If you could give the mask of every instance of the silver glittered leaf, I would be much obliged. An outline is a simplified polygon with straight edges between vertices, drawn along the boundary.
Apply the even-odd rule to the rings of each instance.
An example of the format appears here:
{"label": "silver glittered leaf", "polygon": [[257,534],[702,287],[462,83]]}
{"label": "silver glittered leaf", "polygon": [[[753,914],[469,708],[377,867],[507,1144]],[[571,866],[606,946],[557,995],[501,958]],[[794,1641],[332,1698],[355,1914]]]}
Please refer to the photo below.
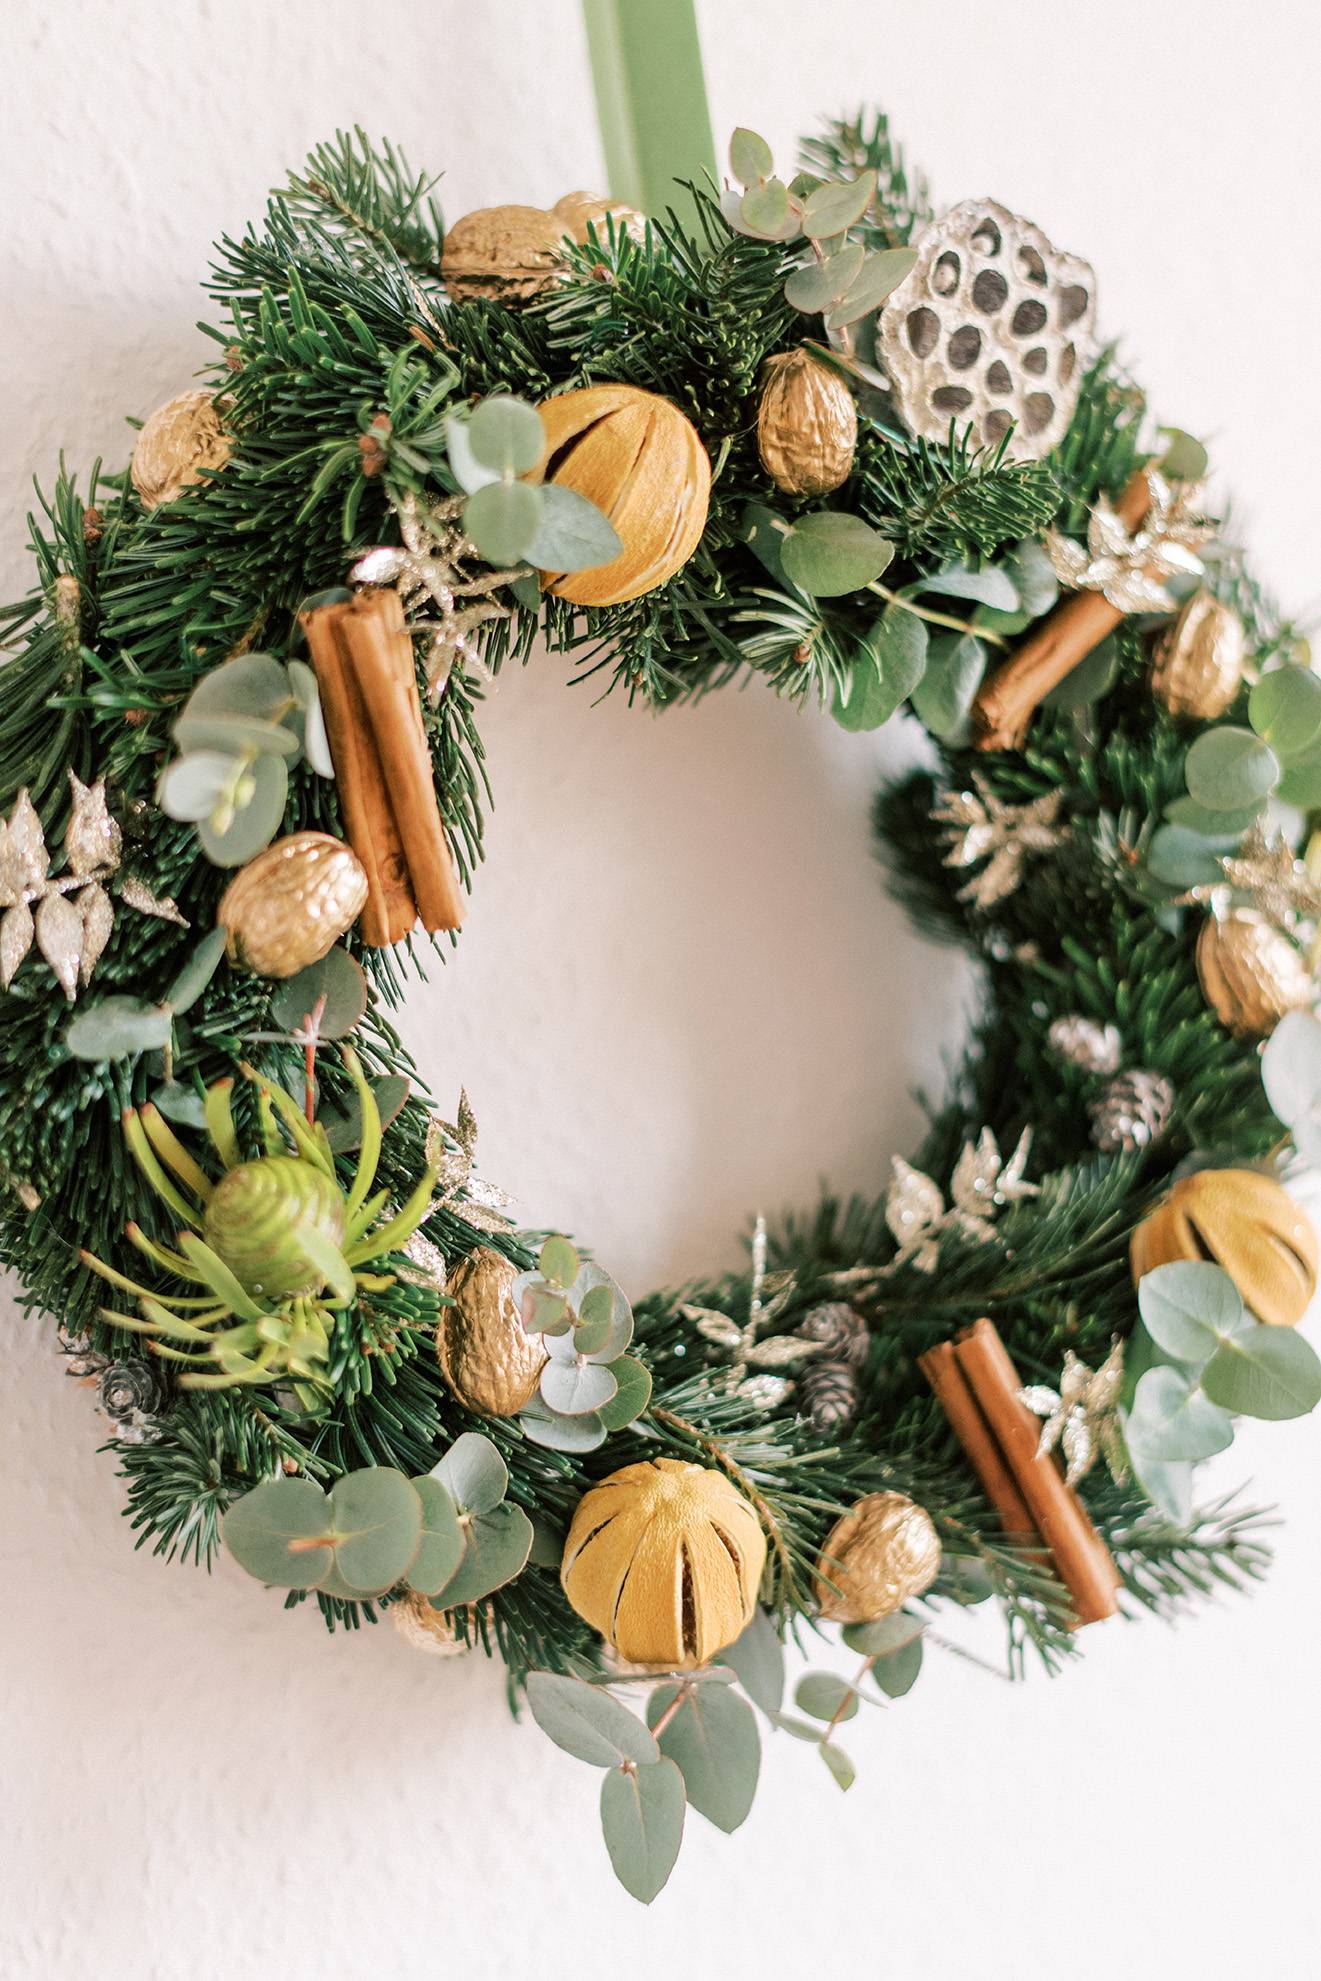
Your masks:
{"label": "silver glittered leaf", "polygon": [[155,896],[140,878],[130,875],[115,883],[120,897],[129,906],[138,912],[187,928],[189,924],[172,898]]}
{"label": "silver glittered leaf", "polygon": [[81,879],[99,870],[102,877],[118,867],[122,843],[120,827],[110,815],[106,801],[104,779],[99,779],[90,786],[83,784],[73,771],[69,775],[72,794],[71,816],[65,832],[64,844],[70,872]]}
{"label": "silver glittered leaf", "polygon": [[817,1355],[823,1351],[824,1344],[804,1340],[799,1337],[783,1335],[766,1337],[747,1348],[745,1359],[750,1367],[765,1369],[784,1368]]}
{"label": "silver glittered leaf", "polygon": [[897,1156],[892,1158],[892,1177],[887,1191],[885,1215],[888,1227],[901,1246],[907,1245],[940,1222],[945,1208],[943,1193],[932,1179]]}
{"label": "silver glittered leaf", "polygon": [[987,1206],[994,1203],[996,1186],[1002,1170],[1002,1162],[996,1138],[990,1128],[983,1128],[976,1143],[966,1143],[951,1178],[951,1198],[956,1206],[975,1217],[983,1216]]}
{"label": "silver glittered leaf", "polygon": [[439,1247],[420,1231],[415,1231],[405,1243],[404,1252],[411,1264],[397,1268],[397,1276],[403,1281],[442,1292],[446,1289],[447,1262]]}
{"label": "silver glittered leaf", "polygon": [[0,985],[7,990],[18,968],[30,950],[34,936],[34,924],[31,910],[23,900],[5,910],[0,920]]}
{"label": "silver glittered leaf", "polygon": [[40,820],[26,788],[20,792],[8,822],[0,836],[0,905],[14,905],[26,894],[41,888],[47,877],[49,858]]}
{"label": "silver glittered leaf", "polygon": [[49,893],[43,897],[36,910],[34,924],[37,947],[51,968],[68,1001],[72,1003],[76,995],[83,944],[83,918],[74,903],[58,893]]}
{"label": "silver glittered leaf", "polygon": [[80,890],[73,899],[81,915],[83,926],[83,938],[80,971],[81,985],[86,986],[113,930],[114,912],[110,896],[97,881]]}
{"label": "silver glittered leaf", "polygon": [[685,1304],[679,1310],[684,1318],[691,1321],[703,1338],[720,1348],[731,1351],[738,1348],[742,1339],[742,1328],[728,1316],[718,1311]]}

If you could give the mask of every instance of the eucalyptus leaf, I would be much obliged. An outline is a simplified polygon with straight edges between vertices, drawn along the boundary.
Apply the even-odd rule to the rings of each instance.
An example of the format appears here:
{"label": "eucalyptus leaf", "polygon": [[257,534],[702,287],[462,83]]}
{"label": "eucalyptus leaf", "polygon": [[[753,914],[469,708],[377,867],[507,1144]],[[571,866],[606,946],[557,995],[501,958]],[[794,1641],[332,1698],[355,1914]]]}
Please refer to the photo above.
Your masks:
{"label": "eucalyptus leaf", "polygon": [[496,394],[484,399],[472,410],[467,423],[467,437],[472,456],[479,465],[500,475],[520,476],[537,468],[545,449],[545,431],[536,409],[525,401],[508,394]]}
{"label": "eucalyptus leaf", "polygon": [[1189,794],[1208,810],[1235,811],[1263,804],[1279,781],[1281,766],[1270,746],[1251,731],[1230,724],[1204,730],[1191,745],[1184,765]]}
{"label": "eucalyptus leaf", "polygon": [[541,488],[541,512],[537,529],[524,554],[531,563],[542,571],[565,572],[597,567],[611,562],[624,548],[611,522],[595,504],[572,489],[550,482]]}
{"label": "eucalyptus leaf", "polygon": [[528,1704],[536,1724],[560,1749],[591,1765],[614,1769],[627,1760],[639,1764],[655,1763],[660,1757],[660,1747],[642,1720],[607,1691],[575,1678],[535,1670],[528,1677],[526,1689]]}
{"label": "eucalyptus leaf", "polygon": [[432,1469],[431,1475],[447,1489],[462,1513],[479,1515],[491,1512],[502,1502],[508,1486],[508,1469],[499,1451],[490,1439],[476,1432],[465,1432],[456,1439],[445,1455]]}
{"label": "eucalyptus leaf", "polygon": [[330,1524],[334,1534],[334,1564],[340,1578],[353,1590],[364,1595],[383,1593],[405,1576],[418,1552],[422,1533],[422,1503],[410,1480],[389,1466],[370,1466],[348,1473],[336,1481],[329,1495]]}
{"label": "eucalyptus leaf", "polygon": [[1287,663],[1263,675],[1251,689],[1248,704],[1248,719],[1254,731],[1267,743],[1285,766],[1308,755],[1321,738],[1321,677],[1306,668]]}
{"label": "eucalyptus leaf", "polygon": [[874,1621],[848,1625],[842,1630],[842,1642],[861,1656],[888,1657],[920,1638],[925,1628],[923,1620],[902,1610]]}
{"label": "eucalyptus leaf", "polygon": [[1249,807],[1235,812],[1213,811],[1199,804],[1185,793],[1174,800],[1166,809],[1166,818],[1172,823],[1187,829],[1210,843],[1218,853],[1233,851],[1259,816],[1259,807]]}
{"label": "eucalyptus leaf", "polygon": [[541,1394],[548,1407],[561,1415],[574,1416],[602,1411],[616,1395],[617,1384],[611,1369],[604,1365],[576,1358],[570,1361],[549,1360],[541,1374]]}
{"label": "eucalyptus leaf", "polygon": [[839,1788],[845,1792],[852,1786],[856,1778],[856,1769],[851,1759],[831,1740],[821,1742],[818,1749],[822,1759]]}
{"label": "eucalyptus leaf", "polygon": [[[728,1686],[715,1684],[695,1687],[658,1737],[661,1752],[680,1768],[689,1804],[725,1833],[732,1833],[745,1821],[754,1800],[760,1768],[760,1740],[754,1710]],[[678,1696],[677,1684],[654,1687],[647,1706],[647,1720],[652,1729]]]}
{"label": "eucalyptus leaf", "polygon": [[1144,1457],[1162,1462],[1202,1460],[1228,1448],[1233,1440],[1232,1418],[1203,1394],[1192,1372],[1179,1368],[1157,1367],[1149,1370],[1138,1383],[1134,1404],[1126,1422],[1125,1433],[1130,1454],[1140,1451]]}
{"label": "eucalyptus leaf", "polygon": [[615,1874],[630,1895],[648,1905],[665,1886],[682,1843],[685,1799],[683,1776],[673,1761],[664,1758],[632,1768],[612,1770],[603,1777],[600,1806],[602,1830]]}
{"label": "eucalyptus leaf", "polygon": [[1317,758],[1291,764],[1284,769],[1276,794],[1281,801],[1304,810],[1321,809],[1321,755]]}
{"label": "eucalyptus leaf", "polygon": [[64,1033],[65,1046],[75,1058],[96,1062],[135,1056],[147,1051],[163,1049],[171,1040],[172,1014],[167,1008],[127,995],[112,995],[79,1009]]}
{"label": "eucalyptus leaf", "polygon": [[580,1258],[576,1249],[568,1239],[558,1235],[551,1235],[542,1246],[538,1262],[539,1270],[552,1287],[563,1289],[571,1287],[580,1269]]}
{"label": "eucalyptus leaf", "polygon": [[773,154],[765,139],[745,126],[734,129],[729,146],[729,162],[732,175],[743,187],[749,187],[770,176],[773,171]]}
{"label": "eucalyptus leaf", "polygon": [[876,312],[911,271],[917,260],[916,250],[908,248],[892,248],[869,256],[858,276],[826,317],[827,329],[832,330],[842,329]]}
{"label": "eucalyptus leaf", "polygon": [[784,1647],[766,1610],[758,1607],[739,1638],[721,1654],[732,1669],[747,1696],[768,1715],[778,1712],[783,1702],[784,1686]]}
{"label": "eucalyptus leaf", "polygon": [[842,1722],[853,1718],[859,1710],[859,1699],[856,1690],[848,1681],[831,1672],[809,1672],[798,1682],[793,1700],[799,1710],[811,1718],[826,1722],[835,1721]]}
{"label": "eucalyptus leaf", "polygon": [[1224,883],[1224,874],[1214,844],[1200,834],[1178,824],[1167,823],[1160,826],[1153,836],[1147,851],[1146,864],[1151,876],[1166,885],[1181,890]]}
{"label": "eucalyptus leaf", "polygon": [[852,733],[881,727],[918,686],[927,665],[928,637],[924,622],[895,603],[883,612],[858,647],[847,694],[837,693],[831,712],[840,726]]}
{"label": "eucalyptus leaf", "polygon": [[1191,1461],[1164,1462],[1148,1457],[1139,1450],[1131,1450],[1130,1455],[1133,1471],[1139,1485],[1153,1505],[1179,1531],[1185,1530],[1192,1524],[1194,1467]]}
{"label": "eucalyptus leaf", "polygon": [[859,517],[840,511],[812,511],[798,518],[783,541],[780,554],[783,571],[789,581],[811,596],[840,596],[865,588],[887,567],[893,555],[893,545]]}
{"label": "eucalyptus leaf", "polygon": [[218,713],[213,715],[184,713],[175,724],[173,734],[181,749],[192,754],[215,752],[241,757],[249,753],[270,753],[295,759],[300,753],[300,742],[297,730],[283,723],[269,722],[249,716]]}
{"label": "eucalyptus leaf", "polygon": [[1058,711],[1071,712],[1090,706],[1104,697],[1114,685],[1120,666],[1120,650],[1117,642],[1111,635],[1095,647],[1044,697],[1042,705]]}
{"label": "eucalyptus leaf", "polygon": [[330,949],[325,957],[277,985],[269,1007],[272,1023],[292,1034],[299,1031],[324,996],[325,1004],[319,1024],[318,1036],[329,1041],[344,1038],[354,1031],[367,1011],[368,987],[363,967],[342,946]]}
{"label": "eucalyptus leaf", "polygon": [[422,1511],[422,1529],[418,1552],[408,1572],[409,1587],[430,1597],[438,1594],[454,1576],[464,1556],[465,1539],[453,1498],[445,1486],[432,1475],[420,1475],[411,1482],[420,1500]]}
{"label": "eucalyptus leaf", "polygon": [[480,488],[468,498],[463,514],[464,528],[483,558],[493,565],[512,565],[524,560],[536,538],[542,519],[541,490],[522,482],[502,480]]}
{"label": "eucalyptus leaf", "polygon": [[184,717],[233,715],[253,717],[273,724],[283,719],[295,700],[285,665],[269,653],[253,652],[239,655],[204,674],[190,694],[183,713]]}
{"label": "eucalyptus leaf", "polygon": [[782,237],[792,218],[788,190],[778,178],[769,178],[745,192],[739,206],[740,217],[746,230],[757,237],[774,240]]}
{"label": "eucalyptus leaf", "polygon": [[243,865],[266,847],[276,835],[283,821],[288,789],[288,772],[285,759],[278,755],[260,754],[247,766],[246,775],[251,782],[251,795],[222,829],[217,829],[209,816],[198,823],[199,841],[206,856],[215,865],[227,868]]}
{"label": "eucalyptus leaf", "polygon": [[222,926],[211,931],[196,944],[188,960],[176,976],[166,994],[165,1002],[175,1016],[185,1013],[205,991],[225,953],[228,933]]}
{"label": "eucalyptus leaf", "polygon": [[973,570],[963,567],[951,567],[924,578],[921,582],[921,590],[938,595],[972,600],[1003,611],[1013,612],[1018,609],[1019,599],[1013,581],[1005,570],[991,566],[980,570]]}
{"label": "eucalyptus leaf", "polygon": [[826,182],[811,193],[805,202],[801,222],[802,232],[810,238],[823,239],[841,235],[863,218],[876,192],[877,174],[869,168],[851,182]]}
{"label": "eucalyptus leaf", "polygon": [[777,583],[788,583],[783,566],[783,547],[791,526],[777,512],[762,504],[748,503],[742,513],[742,535],[755,556]]}
{"label": "eucalyptus leaf", "polygon": [[242,772],[242,759],[231,752],[208,749],[187,753],[169,762],[159,779],[156,792],[156,802],[167,816],[180,821],[196,823],[210,816],[227,796]]}
{"label": "eucalyptus leaf", "polygon": [[1321,1023],[1312,1012],[1295,1011],[1284,1014],[1262,1051],[1262,1077],[1267,1100],[1280,1121],[1290,1128],[1307,1117],[1321,1099]]}
{"label": "eucalyptus leaf", "polygon": [[300,1478],[279,1478],[264,1482],[232,1503],[221,1518],[221,1532],[224,1543],[239,1566],[265,1584],[290,1589],[310,1589],[317,1586],[333,1564],[333,1550],[329,1543],[309,1548],[300,1544],[327,1532],[330,1523],[327,1497],[313,1481]]}
{"label": "eucalyptus leaf", "polygon": [[1310,1413],[1321,1399],[1321,1363],[1308,1342],[1293,1329],[1256,1322],[1223,1342],[1202,1372],[1202,1387],[1210,1399],[1232,1413],[1272,1420],[1290,1419]]}
{"label": "eucalyptus leaf", "polygon": [[533,1540],[532,1522],[521,1508],[506,1502],[485,1513],[467,1519],[464,1556],[455,1574],[434,1597],[447,1608],[476,1603],[516,1578],[527,1564]]}
{"label": "eucalyptus leaf", "polygon": [[[346,1111],[342,1113],[321,1110],[318,1117],[332,1152],[337,1154],[351,1152],[361,1146],[363,1131],[361,1101],[355,1091],[349,1098]],[[369,1082],[383,1131],[397,1118],[408,1099],[412,1082],[405,1076],[392,1074],[373,1077]]]}
{"label": "eucalyptus leaf", "polygon": [[820,261],[813,259],[792,272],[785,283],[784,296],[793,307],[806,314],[820,314],[844,296],[862,270],[866,251],[861,243],[848,243],[835,253]]}
{"label": "eucalyptus leaf", "polygon": [[1161,472],[1167,479],[1195,483],[1204,479],[1209,469],[1209,457],[1205,445],[1183,430],[1173,427],[1162,427],[1158,430],[1168,443],[1159,464]]}
{"label": "eucalyptus leaf", "polygon": [[925,672],[912,695],[912,708],[933,735],[942,741],[955,738],[965,722],[986,668],[986,648],[973,634],[943,636],[929,640]]}
{"label": "eucalyptus leaf", "polygon": [[539,1398],[535,1398],[520,1412],[518,1421],[528,1441],[546,1449],[579,1454],[597,1449],[606,1441],[607,1433],[601,1413],[589,1413],[578,1416],[562,1416],[548,1410]]}
{"label": "eucalyptus leaf", "polygon": [[308,764],[320,776],[331,780],[336,774],[331,756],[318,683],[312,669],[302,662],[289,661],[288,674],[302,717],[302,748]]}
{"label": "eucalyptus leaf", "polygon": [[446,416],[444,425],[450,466],[461,490],[471,496],[481,489],[499,481],[501,477],[498,471],[482,466],[477,460],[472,450],[467,419],[455,411]]}
{"label": "eucalyptus leaf", "polygon": [[1005,560],[1005,569],[1014,585],[1021,610],[1032,619],[1042,616],[1053,607],[1059,596],[1059,580],[1046,550],[1037,540],[1027,539],[1017,544]]}
{"label": "eucalyptus leaf", "polygon": [[174,1081],[161,1084],[152,1094],[152,1102],[164,1117],[176,1125],[198,1130],[205,1130],[206,1122],[204,1097],[195,1087]]}
{"label": "eucalyptus leaf", "polygon": [[923,1658],[923,1639],[919,1636],[892,1652],[877,1659],[872,1668],[873,1679],[883,1693],[892,1700],[906,1695],[916,1681],[921,1669]]}
{"label": "eucalyptus leaf", "polygon": [[624,1354],[608,1366],[616,1384],[616,1395],[599,1411],[599,1421],[607,1434],[614,1434],[641,1416],[649,1404],[652,1388],[652,1377],[646,1365],[637,1358]]}
{"label": "eucalyptus leaf", "polygon": [[1222,1268],[1205,1261],[1180,1261],[1159,1266],[1141,1276],[1137,1300],[1144,1324],[1158,1346],[1180,1361],[1200,1367],[1214,1351],[1220,1340],[1242,1326],[1244,1315],[1243,1301],[1232,1279]]}

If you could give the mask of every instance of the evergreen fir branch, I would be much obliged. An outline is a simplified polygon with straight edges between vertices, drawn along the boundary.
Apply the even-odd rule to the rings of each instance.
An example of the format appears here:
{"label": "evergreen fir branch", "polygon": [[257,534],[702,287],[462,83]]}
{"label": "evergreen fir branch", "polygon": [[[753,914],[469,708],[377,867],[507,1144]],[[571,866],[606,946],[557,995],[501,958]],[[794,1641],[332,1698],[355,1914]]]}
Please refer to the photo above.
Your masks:
{"label": "evergreen fir branch", "polygon": [[1059,507],[1059,489],[1049,462],[1012,460],[1007,455],[1007,440],[989,448],[976,448],[969,428],[960,433],[952,426],[948,440],[940,445],[865,421],[861,430],[853,478],[862,511],[894,542],[900,556],[927,566],[990,555],[1012,542],[1040,535]]}
{"label": "evergreen fir branch", "polygon": [[444,234],[441,212],[431,193],[437,178],[412,174],[403,154],[387,140],[375,146],[359,126],[351,133],[340,131],[333,140],[314,147],[302,173],[291,173],[287,198],[292,213],[314,217],[324,224],[341,225],[354,236],[367,238],[386,248],[418,274],[433,277],[438,273]]}
{"label": "evergreen fir branch", "polygon": [[868,248],[883,249],[905,245],[934,218],[925,176],[910,173],[902,149],[892,137],[888,118],[879,111],[860,111],[852,117],[829,119],[822,133],[802,140],[799,157],[803,170],[828,179],[853,178],[869,168],[877,173],[877,192],[865,220]]}

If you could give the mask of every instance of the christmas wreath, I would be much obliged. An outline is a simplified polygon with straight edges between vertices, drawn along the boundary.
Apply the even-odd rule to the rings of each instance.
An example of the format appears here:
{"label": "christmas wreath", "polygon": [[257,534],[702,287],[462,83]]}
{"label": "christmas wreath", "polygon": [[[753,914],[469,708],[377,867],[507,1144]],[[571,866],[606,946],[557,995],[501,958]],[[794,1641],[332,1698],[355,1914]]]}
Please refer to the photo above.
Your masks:
{"label": "christmas wreath", "polygon": [[[107,1419],[139,1545],[201,1563],[220,1550],[335,1629],[388,1619],[415,1646],[498,1655],[549,1737],[603,1773],[601,1816],[615,1871],[644,1900],[666,1881],[689,1805],[726,1830],[749,1813],[764,1726],[812,1742],[843,1787],[852,1777],[838,1734],[863,1701],[909,1690],[940,1611],[992,1600],[1005,1613],[1011,1669],[1066,1660],[1082,1625],[1118,1611],[1163,1611],[1263,1572],[1260,1516],[1226,1500],[1195,1506],[1195,1466],[1231,1442],[1236,1417],[1301,1415],[1321,1398],[1321,1365],[1295,1328],[1316,1286],[1317,1239],[1279,1174],[1320,1145],[1321,1028],[1312,1014],[1321,875],[1306,816],[1321,805],[1321,678],[1206,507],[1202,446],[1148,421],[1143,395],[1096,333],[1093,271],[993,200],[966,200],[938,219],[878,116],[828,125],[788,181],[751,131],[734,135],[725,190],[692,186],[687,219],[587,197],[472,212],[445,230],[427,181],[358,135],[320,148],[251,230],[220,243],[209,289],[221,315],[205,380],[144,422],[127,473],[60,478],[31,525],[37,585],[10,613],[0,721],[0,1159],[4,1253]],[[930,768],[881,793],[875,815],[896,891],[926,927],[981,959],[982,1012],[954,1090],[879,1195],[754,1225],[749,1269],[640,1302],[563,1234],[521,1229],[477,1168],[473,1112],[437,1113],[391,1025],[410,976],[453,940],[482,848],[482,693],[544,640],[629,697],[660,708],[757,672],[789,703],[823,702],[853,732],[909,709],[931,738]],[[785,1705],[781,1641],[800,1629],[842,1634],[857,1670],[808,1672]]]}

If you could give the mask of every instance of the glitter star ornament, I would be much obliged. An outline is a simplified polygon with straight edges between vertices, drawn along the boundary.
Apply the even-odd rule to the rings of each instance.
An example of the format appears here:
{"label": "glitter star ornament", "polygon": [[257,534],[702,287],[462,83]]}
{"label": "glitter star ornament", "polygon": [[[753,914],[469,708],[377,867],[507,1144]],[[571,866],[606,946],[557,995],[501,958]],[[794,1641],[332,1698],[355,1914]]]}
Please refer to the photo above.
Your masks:
{"label": "glitter star ornament", "polygon": [[480,669],[480,628],[511,615],[512,610],[492,596],[519,576],[514,570],[487,571],[470,576],[464,566],[478,554],[464,532],[460,519],[464,498],[424,504],[410,495],[395,510],[403,544],[373,548],[357,561],[349,573],[352,583],[396,586],[406,610],[425,598],[436,613],[413,620],[416,628],[427,632],[426,672],[431,701],[438,701],[456,664]]}
{"label": "glitter star ornament", "polygon": [[1058,824],[1063,794],[1055,790],[1020,806],[1000,801],[983,775],[973,773],[973,791],[947,792],[931,815],[936,822],[954,829],[944,864],[959,870],[987,862],[959,891],[959,896],[985,912],[1013,894],[1023,881],[1026,858],[1050,853],[1064,843],[1068,829]]}
{"label": "glitter star ornament", "polygon": [[1045,546],[1059,582],[1070,589],[1098,591],[1121,614],[1171,612],[1177,603],[1166,582],[1173,577],[1200,577],[1204,568],[1196,550],[1215,535],[1216,525],[1201,515],[1201,484],[1173,484],[1149,468],[1150,508],[1133,532],[1104,496],[1090,514],[1086,548],[1053,530],[1046,533]]}
{"label": "glitter star ornament", "polygon": [[[1252,905],[1273,921],[1287,926],[1297,918],[1314,919],[1321,915],[1321,888],[1293,852],[1282,833],[1270,840],[1259,820],[1248,832],[1237,855],[1222,858],[1221,865],[1230,887],[1250,895]],[[1212,890],[1195,890],[1196,898],[1209,898]]]}
{"label": "glitter star ornament", "polygon": [[1075,1486],[1088,1474],[1099,1454],[1104,1456],[1114,1479],[1120,1483],[1127,1475],[1127,1461],[1119,1423],[1118,1406],[1123,1384],[1123,1343],[1116,1342],[1100,1368],[1094,1372],[1071,1351],[1066,1351],[1058,1392],[1046,1385],[1028,1385],[1019,1392],[1020,1401],[1044,1421],[1037,1456],[1049,1455],[1059,1444],[1066,1460],[1066,1485]]}

